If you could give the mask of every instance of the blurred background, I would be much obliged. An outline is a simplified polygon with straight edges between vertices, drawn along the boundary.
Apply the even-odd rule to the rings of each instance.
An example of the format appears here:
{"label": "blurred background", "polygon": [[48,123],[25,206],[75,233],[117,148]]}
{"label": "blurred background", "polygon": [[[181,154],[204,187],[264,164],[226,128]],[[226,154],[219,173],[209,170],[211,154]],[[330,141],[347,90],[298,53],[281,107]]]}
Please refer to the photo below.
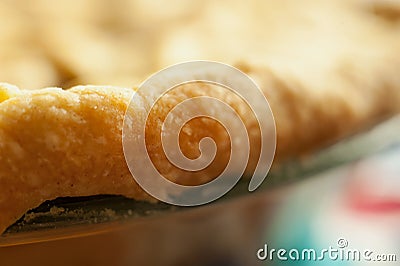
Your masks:
{"label": "blurred background", "polygon": [[59,86],[66,88],[76,85],[89,84],[111,85],[127,87],[135,86],[152,73],[171,64],[197,59],[214,60],[236,65],[256,65],[267,66],[286,79],[295,78],[320,85],[322,80],[339,71],[361,67],[359,76],[365,73],[365,64],[375,64],[390,72],[389,66],[398,62],[400,15],[400,3],[395,0],[314,1],[310,0],[298,1],[193,1],[177,0],[167,1],[123,0],[111,1],[105,0],[59,1],[55,2],[50,0],[26,1],[0,0],[0,60],[1,64],[0,81],[11,83],[25,89],[36,89],[44,87]]}
{"label": "blurred background", "polygon": [[[303,1],[207,1],[84,0],[78,1],[52,0],[21,1],[0,0],[0,82],[11,83],[23,89],[37,89],[45,87],[69,87],[88,84],[135,87],[151,74],[169,65],[191,60],[214,60],[234,65],[246,72],[254,68],[264,70],[252,75],[257,80],[262,80],[263,73],[271,73],[288,84],[301,84],[299,92],[305,99],[311,95],[325,99],[327,94],[349,102],[360,110],[360,117],[369,115],[368,107],[376,103],[399,106],[400,95],[400,1],[393,0]],[[397,262],[385,262],[385,265],[400,265],[400,201],[398,192],[400,188],[399,149],[391,144],[385,145],[385,149],[373,149],[376,155],[362,162],[360,158],[370,156],[363,147],[373,142],[373,138],[355,146],[346,144],[344,150],[332,160],[348,166],[326,173],[326,169],[339,165],[332,163],[319,165],[306,175],[314,178],[294,182],[287,186],[262,191],[256,194],[177,214],[140,221],[124,228],[101,230],[97,235],[65,239],[0,248],[0,265],[88,265],[300,265],[319,264],[309,260],[259,260],[256,252],[266,244],[271,248],[314,248],[318,250],[331,246],[338,248],[337,239],[344,238],[350,248],[369,249],[378,254],[395,254]],[[365,265],[365,261],[325,260],[322,265]],[[382,136],[378,134],[374,138],[385,138],[397,144],[396,134]],[[394,120],[387,132],[398,132],[399,121]],[[345,154],[355,150],[360,151],[358,156],[341,160]],[[300,175],[294,170],[288,170],[296,181]],[[367,265],[381,265],[381,261],[372,261]],[[277,171],[277,178],[288,174]],[[303,158],[296,158],[306,164]]]}

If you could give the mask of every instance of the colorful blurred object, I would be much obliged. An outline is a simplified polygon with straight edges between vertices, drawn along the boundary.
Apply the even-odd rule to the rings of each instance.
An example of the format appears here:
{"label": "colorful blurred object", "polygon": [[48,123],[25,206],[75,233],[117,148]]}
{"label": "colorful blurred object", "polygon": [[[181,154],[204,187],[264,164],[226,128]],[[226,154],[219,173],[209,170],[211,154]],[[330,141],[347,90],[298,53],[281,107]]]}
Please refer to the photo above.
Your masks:
{"label": "colorful blurred object", "polygon": [[[323,265],[367,265],[380,265],[384,262],[388,265],[398,265],[400,245],[400,200],[399,196],[400,182],[400,146],[397,140],[379,153],[341,167],[330,170],[295,186],[291,194],[285,199],[285,203],[274,219],[273,226],[267,229],[266,240],[270,249],[274,248],[277,250],[283,248],[288,252],[293,249],[299,251],[300,256],[293,256],[291,260],[286,252],[286,260],[278,259],[276,254],[266,263],[274,265],[309,265],[313,263],[323,263]],[[398,126],[391,129],[396,133]],[[326,254],[322,251],[327,248]],[[365,141],[363,145],[369,145]],[[303,251],[305,257],[301,256]]]}

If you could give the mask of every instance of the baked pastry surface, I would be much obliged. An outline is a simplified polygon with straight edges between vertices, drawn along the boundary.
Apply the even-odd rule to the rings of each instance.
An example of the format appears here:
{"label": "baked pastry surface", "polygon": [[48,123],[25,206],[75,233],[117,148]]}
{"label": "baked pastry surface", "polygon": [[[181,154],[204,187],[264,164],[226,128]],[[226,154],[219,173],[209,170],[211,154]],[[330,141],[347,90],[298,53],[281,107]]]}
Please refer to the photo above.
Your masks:
{"label": "baked pastry surface", "polygon": [[[133,89],[95,86],[80,86],[65,90],[56,88],[28,91],[21,91],[9,85],[1,85],[0,90],[1,100],[0,107],[0,231],[3,231],[27,211],[50,199],[63,196],[81,196],[101,194],[117,194],[140,200],[154,200],[139,187],[131,176],[125,161],[122,144],[122,129],[124,116],[131,97],[135,93]],[[313,96],[300,86],[295,88],[286,85],[265,69],[247,69],[247,72],[259,81],[275,115],[278,141],[276,158],[277,162],[287,158],[305,154],[355,132],[376,121],[396,112],[397,105],[388,104],[398,92],[392,87],[386,87],[386,101],[382,99],[380,90],[370,90],[372,100],[379,96],[378,101],[371,102],[367,109],[362,110],[344,95],[327,93],[323,98],[312,99]],[[222,88],[189,83],[165,97],[149,117],[146,135],[148,143],[148,153],[159,171],[167,178],[178,183],[192,185],[206,182],[217,176],[223,169],[229,158],[230,147],[225,129],[213,120],[200,118],[185,125],[181,131],[180,142],[182,152],[191,159],[199,155],[198,144],[200,139],[206,136],[212,137],[217,142],[218,154],[210,167],[193,175],[187,180],[188,173],[173,166],[166,158],[160,141],[162,121],[171,109],[178,103],[188,98],[205,95],[221,99],[231,105],[244,120],[249,134],[251,148],[250,159],[247,172],[251,172],[258,160],[259,146],[259,131],[254,117],[239,97],[227,94]],[[154,97],[143,92],[139,104],[134,108],[146,108],[147,97]],[[210,106],[195,106],[194,108],[210,108]]]}

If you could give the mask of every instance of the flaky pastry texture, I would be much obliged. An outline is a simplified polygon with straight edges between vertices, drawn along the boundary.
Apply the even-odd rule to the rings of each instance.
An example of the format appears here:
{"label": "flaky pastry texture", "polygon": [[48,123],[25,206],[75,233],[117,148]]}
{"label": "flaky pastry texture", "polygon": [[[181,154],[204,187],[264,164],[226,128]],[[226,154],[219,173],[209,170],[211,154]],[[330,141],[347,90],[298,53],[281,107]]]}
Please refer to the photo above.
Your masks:
{"label": "flaky pastry texture", "polygon": [[[155,200],[142,190],[131,176],[124,157],[122,142],[122,130],[125,113],[129,102],[135,92],[133,89],[102,86],[80,86],[65,90],[59,88],[25,91],[3,83],[0,88],[0,233],[27,211],[37,206],[46,200],[64,196],[81,196],[103,194],[113,194],[122,195],[138,200]],[[327,93],[320,99],[303,87],[284,83],[269,70],[256,68],[242,68],[257,81],[270,103],[275,118],[278,139],[276,158],[278,162],[290,157],[302,155],[356,132],[376,121],[395,113],[398,107],[398,93],[395,84],[378,89],[364,90],[371,102],[363,108],[347,97],[350,92],[337,92]],[[226,89],[206,84],[188,84],[171,92],[153,107],[155,111],[150,113],[146,130],[146,140],[148,144],[148,154],[157,168],[166,178],[181,184],[195,185],[209,181],[221,172],[229,159],[230,146],[225,129],[215,121],[208,118],[195,119],[183,127],[179,139],[182,151],[188,158],[195,158],[199,155],[198,142],[205,136],[211,136],[217,144],[218,152],[211,166],[187,178],[188,173],[173,166],[165,157],[160,140],[162,123],[166,116],[176,104],[188,98],[204,95],[220,99],[230,105],[243,118],[249,135],[251,150],[247,173],[251,172],[257,162],[260,148],[260,132],[255,119],[248,107],[237,95],[226,93]],[[131,110],[135,116],[135,108],[148,108],[147,101],[157,96],[140,91],[140,103]],[[218,106],[193,106],[198,109],[213,108],[218,112]]]}

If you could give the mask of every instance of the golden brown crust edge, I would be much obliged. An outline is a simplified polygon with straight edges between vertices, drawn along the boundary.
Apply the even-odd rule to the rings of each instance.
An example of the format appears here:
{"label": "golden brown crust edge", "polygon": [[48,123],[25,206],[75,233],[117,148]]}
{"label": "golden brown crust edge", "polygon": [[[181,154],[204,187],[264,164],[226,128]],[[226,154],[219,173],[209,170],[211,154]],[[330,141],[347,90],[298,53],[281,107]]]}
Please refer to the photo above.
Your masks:
{"label": "golden brown crust edge", "polygon": [[[139,187],[131,176],[125,162],[121,141],[123,120],[127,105],[133,94],[133,89],[85,86],[73,88],[69,90],[51,89],[21,92],[3,85],[1,89],[5,96],[0,104],[0,188],[0,233],[28,210],[37,206],[44,201],[62,196],[78,196],[102,194],[117,194],[140,200],[154,200]],[[396,112],[396,101],[392,104],[383,104],[390,96],[379,98],[383,92],[372,88],[369,92],[368,99],[377,99],[370,102],[367,109],[362,110],[342,93],[326,91],[323,98],[314,97],[310,90],[298,83],[285,81],[266,69],[248,68],[246,70],[260,85],[269,101],[275,116],[278,140],[276,157],[279,162],[288,157],[306,153],[355,132],[369,124]],[[201,89],[192,86],[186,86],[170,98],[150,122],[150,137],[156,138],[159,133],[159,119],[168,113],[171,104],[196,95],[209,95],[228,101],[242,116],[247,113],[237,98],[227,97],[219,91],[206,86]],[[206,120],[200,120],[189,126],[195,134],[184,134],[182,152],[196,156],[196,143],[200,137],[211,132],[218,144],[225,136],[225,132]],[[158,166],[167,169],[169,178],[179,183],[184,174],[179,171],[170,171],[168,163],[162,161]],[[250,118],[246,124],[253,139],[252,148],[258,149],[258,131],[253,128],[255,120]],[[386,87],[385,93],[396,93],[396,83]],[[149,152],[151,156],[157,156],[160,152],[160,146],[158,142],[155,148]],[[250,157],[250,164],[254,165],[258,155],[256,151]],[[217,167],[209,169],[211,173],[217,173],[221,170]],[[230,147],[222,146],[222,154]],[[218,160],[223,163],[226,157],[222,156]]]}

